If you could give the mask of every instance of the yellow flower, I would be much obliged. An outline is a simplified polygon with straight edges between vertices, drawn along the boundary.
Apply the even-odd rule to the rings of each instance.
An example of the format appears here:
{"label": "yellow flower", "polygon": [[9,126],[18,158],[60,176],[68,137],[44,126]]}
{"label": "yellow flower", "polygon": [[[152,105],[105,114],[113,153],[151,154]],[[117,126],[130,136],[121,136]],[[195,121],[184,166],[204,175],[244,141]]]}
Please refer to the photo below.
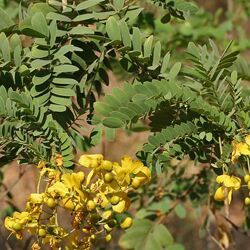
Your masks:
{"label": "yellow flower", "polygon": [[128,209],[130,205],[130,200],[126,195],[126,193],[122,192],[118,193],[117,193],[114,195],[120,198],[120,199],[118,203],[114,205],[112,205],[113,212],[114,211],[118,213],[122,213],[128,210]]}
{"label": "yellow flower", "polygon": [[53,184],[53,185],[48,188],[47,192],[50,196],[54,197],[58,195],[62,196],[60,197],[65,197],[69,192],[67,188],[62,182],[58,181]]}
{"label": "yellow flower", "polygon": [[41,248],[37,242],[34,242],[31,248],[31,250],[40,250]]}
{"label": "yellow flower", "polygon": [[29,201],[34,204],[41,204],[43,201],[44,196],[43,192],[42,194],[34,193],[32,193],[30,196]]}
{"label": "yellow flower", "polygon": [[67,189],[71,191],[75,191],[79,196],[82,200],[84,196],[81,185],[84,179],[84,174],[83,172],[79,172],[77,173],[67,174],[63,174],[62,177],[62,181],[67,188]]}
{"label": "yellow flower", "polygon": [[38,165],[37,166],[38,169],[42,169],[46,167],[46,165],[44,161],[39,161]]}
{"label": "yellow flower", "polygon": [[116,175],[116,178],[118,182],[121,186],[127,186],[131,184],[132,179],[136,179],[140,182],[140,186],[150,180],[151,176],[151,173],[149,169],[143,165],[143,163],[139,161],[134,161],[128,156],[124,156],[121,162],[121,166],[117,163],[113,164],[114,171]]}
{"label": "yellow flower", "polygon": [[232,193],[234,190],[238,190],[240,188],[241,182],[240,178],[234,176],[224,175],[217,176],[216,181],[218,183],[223,185],[217,189],[214,196],[214,199],[218,201],[223,201],[227,199],[228,199],[228,203],[230,204],[232,199]]}
{"label": "yellow flower", "polygon": [[12,217],[9,217],[9,216],[5,218],[4,224],[6,228],[14,233],[15,233],[17,239],[22,239],[22,232],[26,223],[30,221],[32,219],[29,213],[27,212],[14,212]]}
{"label": "yellow flower", "polygon": [[63,166],[63,159],[62,155],[58,154],[55,155],[55,160],[54,158],[56,166],[61,167]]}
{"label": "yellow flower", "polygon": [[79,164],[85,167],[90,168],[95,168],[93,169],[100,167],[101,164],[103,160],[103,155],[99,154],[94,154],[92,155],[82,155],[79,160]]}
{"label": "yellow flower", "polygon": [[250,135],[248,135],[245,137],[245,141],[248,146],[250,146]]}
{"label": "yellow flower", "polygon": [[233,161],[231,162],[236,162],[236,160],[237,160],[239,156],[244,155],[249,156],[250,154],[250,153],[249,140],[250,138],[246,138],[248,139],[246,140],[248,143],[241,142],[237,143],[239,142],[233,141],[232,144],[233,148],[231,160]]}

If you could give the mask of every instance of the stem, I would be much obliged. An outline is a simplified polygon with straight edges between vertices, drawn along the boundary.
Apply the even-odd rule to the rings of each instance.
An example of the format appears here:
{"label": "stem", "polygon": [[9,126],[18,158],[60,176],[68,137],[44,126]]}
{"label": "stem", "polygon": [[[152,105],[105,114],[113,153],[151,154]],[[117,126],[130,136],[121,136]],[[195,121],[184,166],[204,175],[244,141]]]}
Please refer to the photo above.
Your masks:
{"label": "stem", "polygon": [[248,171],[250,174],[250,164],[248,156],[247,158],[247,163]]}
{"label": "stem", "polygon": [[62,5],[64,11],[67,5],[67,0],[62,0]]}
{"label": "stem", "polygon": [[39,177],[36,190],[37,193],[40,193],[40,187],[42,176],[43,175],[39,174]]}

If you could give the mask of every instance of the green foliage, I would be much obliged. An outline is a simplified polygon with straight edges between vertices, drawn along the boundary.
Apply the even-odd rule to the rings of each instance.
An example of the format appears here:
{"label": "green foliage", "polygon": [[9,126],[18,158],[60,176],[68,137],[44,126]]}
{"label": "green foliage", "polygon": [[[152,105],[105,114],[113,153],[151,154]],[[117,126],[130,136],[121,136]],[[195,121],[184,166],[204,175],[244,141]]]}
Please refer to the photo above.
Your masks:
{"label": "green foliage", "polygon": [[168,229],[162,224],[157,224],[145,219],[144,219],[134,221],[134,225],[122,236],[119,242],[120,246],[125,249],[136,249],[134,250],[142,249],[151,250],[156,249],[154,250],[169,249],[178,249],[180,250],[185,248],[180,244],[175,244],[173,238]]}

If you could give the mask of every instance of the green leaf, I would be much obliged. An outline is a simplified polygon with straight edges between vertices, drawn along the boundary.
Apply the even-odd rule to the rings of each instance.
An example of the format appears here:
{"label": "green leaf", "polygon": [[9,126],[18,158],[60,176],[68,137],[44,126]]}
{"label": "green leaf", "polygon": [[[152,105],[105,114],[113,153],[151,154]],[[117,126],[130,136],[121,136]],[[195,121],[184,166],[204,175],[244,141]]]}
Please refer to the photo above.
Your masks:
{"label": "green leaf", "polygon": [[103,68],[99,68],[99,75],[100,77],[108,87],[109,84],[109,77],[107,73]]}
{"label": "green leaf", "polygon": [[155,66],[159,65],[161,57],[161,43],[159,40],[155,45],[153,55],[153,66]]}
{"label": "green leaf", "polygon": [[134,220],[134,223],[132,227],[126,231],[126,233],[120,238],[119,243],[120,246],[125,249],[130,249],[139,250],[143,249],[148,250],[161,250],[166,248],[166,249],[173,244],[173,239],[171,235],[165,226],[160,224],[156,224],[146,219],[141,219],[137,220]]}
{"label": "green leaf", "polygon": [[180,71],[181,67],[181,63],[179,62],[175,63],[174,65],[171,69],[169,73],[169,77],[170,79],[174,79],[178,74]]}
{"label": "green leaf", "polygon": [[58,112],[62,112],[66,111],[66,107],[61,105],[51,104],[50,104],[49,108],[51,111]]}
{"label": "green leaf", "polygon": [[206,139],[208,142],[212,141],[213,137],[213,135],[210,131],[209,133],[206,133]]}
{"label": "green leaf", "polygon": [[34,75],[32,79],[33,84],[38,85],[42,84],[48,80],[49,78],[50,80],[51,75],[49,72],[48,74],[40,75],[42,76]]}
{"label": "green leaf", "polygon": [[119,24],[120,26],[121,35],[123,44],[126,46],[130,47],[131,45],[131,39],[128,26],[126,22],[123,20],[121,20]]}
{"label": "green leaf", "polygon": [[174,210],[176,215],[180,218],[183,219],[186,217],[186,210],[184,206],[180,204],[178,204],[175,208]]}
{"label": "green leaf", "polygon": [[161,18],[161,22],[165,24],[169,22],[170,22],[171,18],[171,14],[169,12],[167,13]]}
{"label": "green leaf", "polygon": [[77,26],[75,27],[69,31],[69,34],[72,35],[85,35],[94,34],[94,30],[90,28],[82,26]]}
{"label": "green leaf", "polygon": [[0,17],[1,15],[0,24],[0,31],[5,30],[15,25],[15,24],[7,13],[1,8],[0,9]]}
{"label": "green leaf", "polygon": [[111,128],[119,128],[123,126],[124,124],[125,123],[121,120],[117,118],[111,117],[107,117],[109,118],[105,118],[103,121],[103,125],[108,127]]}
{"label": "green leaf", "polygon": [[153,223],[152,222],[148,220],[143,219],[141,220],[134,220],[133,226],[129,229],[127,230],[125,234],[123,234],[119,241],[119,244],[122,248],[127,249],[136,249],[136,245],[138,245],[142,244],[140,249],[144,249],[141,247],[143,246],[143,242],[152,228]]}
{"label": "green leaf", "polygon": [[40,12],[45,16],[49,13],[51,12],[55,12],[57,10],[49,4],[47,3],[33,3],[33,4],[29,6],[28,11],[27,11],[29,16],[32,16],[37,13]]}
{"label": "green leaf", "polygon": [[170,54],[168,53],[164,56],[163,60],[162,65],[160,72],[161,74],[166,72],[169,62],[170,58]]}
{"label": "green leaf", "polygon": [[133,49],[137,51],[141,52],[142,44],[142,36],[140,31],[139,28],[135,27],[133,27],[133,32],[132,39]]}
{"label": "green leaf", "polygon": [[164,225],[160,224],[156,224],[154,228],[154,235],[158,242],[163,246],[168,246],[173,244],[174,242],[174,240],[170,232],[169,231]]}
{"label": "green leaf", "polygon": [[107,33],[111,40],[116,41],[121,41],[121,35],[119,25],[116,19],[112,16],[110,17],[109,17],[106,23],[106,29]]}
{"label": "green leaf", "polygon": [[152,35],[150,36],[145,40],[144,45],[144,57],[150,57],[152,53],[153,37]]}
{"label": "green leaf", "polygon": [[77,85],[78,83],[75,79],[69,78],[54,78],[53,81],[54,84],[59,85]]}
{"label": "green leaf", "polygon": [[119,11],[124,7],[125,0],[113,0],[113,3],[116,9]]}
{"label": "green leaf", "polygon": [[49,29],[45,18],[43,14],[41,13],[43,12],[37,12],[33,17],[32,15],[31,22],[32,26],[35,31],[43,35],[43,37],[48,37],[49,35]]}
{"label": "green leaf", "polygon": [[233,71],[231,74],[231,80],[233,85],[235,85],[237,82],[238,77],[237,76],[237,71]]}
{"label": "green leaf", "polygon": [[86,10],[84,9],[86,9],[97,5],[102,2],[104,2],[104,0],[88,0],[84,1],[78,5],[77,4],[76,11]]}
{"label": "green leaf", "polygon": [[[62,73],[67,72],[69,73],[78,71],[80,69],[76,66],[68,64],[63,64],[65,65],[59,65],[54,67],[53,72],[58,73]],[[66,82],[65,84],[67,84]]]}
{"label": "green leaf", "polygon": [[181,244],[176,243],[170,246],[168,246],[166,250],[185,250],[184,246]]}
{"label": "green leaf", "polygon": [[72,104],[72,103],[71,99],[67,98],[66,98],[59,96],[52,95],[50,99],[51,102],[58,105],[69,106]]}
{"label": "green leaf", "polygon": [[51,12],[47,14],[46,17],[47,19],[56,21],[65,22],[71,22],[71,19],[68,17],[64,15],[58,13],[52,12]]}
{"label": "green leaf", "polygon": [[71,89],[67,88],[53,87],[51,91],[51,93],[61,96],[70,97],[70,96],[74,96],[77,94]]}
{"label": "green leaf", "polygon": [[5,33],[2,32],[0,35],[0,47],[2,54],[2,56],[5,62],[9,62],[11,59],[10,53],[10,49],[9,42],[5,34]]}
{"label": "green leaf", "polygon": [[49,27],[50,33],[50,46],[53,47],[54,47],[56,40],[57,28],[57,24],[55,20],[53,20],[50,24],[50,29]]}

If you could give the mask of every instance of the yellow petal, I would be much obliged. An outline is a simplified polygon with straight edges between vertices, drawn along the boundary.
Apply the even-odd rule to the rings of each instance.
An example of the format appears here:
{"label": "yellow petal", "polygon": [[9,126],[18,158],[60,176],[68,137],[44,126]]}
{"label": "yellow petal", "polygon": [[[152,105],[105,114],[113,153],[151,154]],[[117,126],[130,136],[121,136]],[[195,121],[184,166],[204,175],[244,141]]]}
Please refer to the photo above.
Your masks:
{"label": "yellow petal", "polygon": [[79,164],[85,167],[90,168],[88,167],[92,168],[96,168],[101,165],[101,164],[103,160],[103,155],[99,154],[95,154],[91,155],[82,155],[79,160]]}
{"label": "yellow petal", "polygon": [[238,158],[241,154],[239,150],[238,145],[239,143],[238,142],[234,140],[233,142],[232,140],[232,147],[233,147],[231,159],[231,160],[234,164]]}
{"label": "yellow petal", "polygon": [[250,145],[250,135],[248,135],[245,137],[245,141],[248,145],[249,147]]}
{"label": "yellow petal", "polygon": [[121,200],[118,204],[112,206],[112,208],[115,212],[120,213],[122,213],[126,211],[128,207],[128,205],[127,205],[125,200]]}
{"label": "yellow petal", "polygon": [[219,183],[223,183],[224,182],[226,178],[231,177],[227,175],[219,175],[218,177],[217,175],[216,182]]}
{"label": "yellow petal", "polygon": [[131,157],[129,156],[124,156],[121,161],[122,165],[122,167],[128,168],[127,169],[131,167],[133,162]]}
{"label": "yellow petal", "polygon": [[86,179],[86,186],[88,186],[90,184],[91,180],[95,175],[95,173],[94,169],[90,171]]}
{"label": "yellow petal", "polygon": [[127,211],[130,205],[130,200],[126,195],[125,193],[122,192],[114,194],[119,197],[120,197],[120,202],[119,200],[118,204],[112,206],[112,208],[115,212],[119,213],[123,213],[123,212]]}
{"label": "yellow petal", "polygon": [[246,143],[240,142],[239,144],[238,142],[237,149],[240,153],[240,154],[245,155],[250,155],[250,151],[249,147]]}
{"label": "yellow petal", "polygon": [[43,201],[44,195],[42,194],[34,193],[32,194],[31,194],[29,199],[31,203],[36,204],[41,204]]}
{"label": "yellow petal", "polygon": [[226,198],[224,187],[219,187],[216,191],[214,195],[214,199],[217,201],[224,201]]}
{"label": "yellow petal", "polygon": [[58,193],[61,197],[65,197],[65,195],[69,192],[65,185],[61,182],[58,181],[50,187],[48,188],[47,192],[53,197],[55,197]]}
{"label": "yellow petal", "polygon": [[8,216],[8,217],[5,218],[4,223],[5,227],[9,230],[13,231],[12,227],[15,222],[13,218]]}
{"label": "yellow petal", "polygon": [[232,189],[228,189],[228,202],[230,205],[232,198]]}
{"label": "yellow petal", "polygon": [[99,192],[96,196],[96,199],[95,197],[94,202],[101,205],[101,207],[105,208],[106,207],[109,205],[109,201],[103,192]]}
{"label": "yellow petal", "polygon": [[240,188],[241,182],[240,178],[233,176],[229,177],[231,176],[227,176],[224,181],[223,184],[225,187],[232,188],[236,190]]}
{"label": "yellow petal", "polygon": [[60,203],[60,205],[64,207],[69,210],[73,210],[75,206],[75,205],[72,201],[72,200],[68,198],[64,198]]}

